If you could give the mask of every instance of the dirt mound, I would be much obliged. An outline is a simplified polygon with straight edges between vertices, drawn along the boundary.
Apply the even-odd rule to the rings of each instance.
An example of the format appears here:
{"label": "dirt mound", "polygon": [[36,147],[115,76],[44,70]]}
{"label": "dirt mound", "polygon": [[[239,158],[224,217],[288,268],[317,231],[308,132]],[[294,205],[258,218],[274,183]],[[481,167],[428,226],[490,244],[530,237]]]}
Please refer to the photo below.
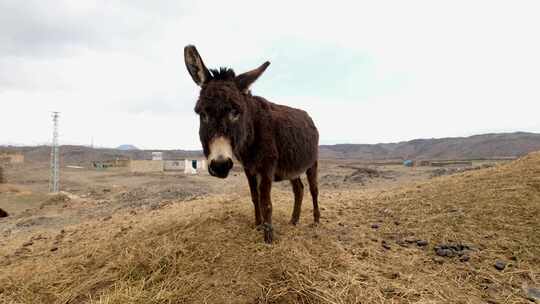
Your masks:
{"label": "dirt mound", "polygon": [[323,186],[337,187],[345,183],[364,185],[376,179],[391,180],[395,180],[399,173],[389,170],[383,170],[375,168],[367,167],[361,167],[350,165],[339,165],[338,168],[342,168],[346,170],[341,172],[337,172],[322,174],[318,183]]}
{"label": "dirt mound", "polygon": [[[537,288],[540,275],[540,153],[534,153],[507,165],[445,176],[412,186],[385,192],[351,190],[335,191],[321,189],[322,224],[312,228],[311,207],[305,202],[300,225],[287,225],[293,204],[290,191],[274,191],[274,220],[277,240],[273,246],[264,245],[260,233],[252,226],[253,210],[248,194],[217,196],[171,205],[134,216],[119,214],[106,221],[88,222],[36,240],[7,240],[0,250],[0,302],[33,303],[326,303],[480,303],[492,302],[521,303],[528,301],[524,286]],[[456,254],[437,254],[441,249],[456,251]]]}
{"label": "dirt mound", "polygon": [[344,181],[350,181],[360,183],[362,184],[366,182],[366,180],[376,178],[385,178],[387,179],[392,178],[391,171],[384,171],[373,168],[365,167],[343,166],[339,167],[349,168],[354,170],[350,175],[345,177]]}

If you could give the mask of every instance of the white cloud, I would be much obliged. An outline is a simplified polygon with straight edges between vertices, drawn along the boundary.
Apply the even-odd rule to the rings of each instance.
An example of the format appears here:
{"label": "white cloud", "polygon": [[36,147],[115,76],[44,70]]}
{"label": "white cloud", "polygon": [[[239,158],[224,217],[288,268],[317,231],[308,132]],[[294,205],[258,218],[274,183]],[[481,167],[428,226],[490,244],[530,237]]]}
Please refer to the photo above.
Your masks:
{"label": "white cloud", "polygon": [[282,79],[319,79],[332,63],[332,57],[322,54],[313,57],[313,67],[295,67],[294,62],[274,62],[253,90],[273,101],[308,109],[318,125],[324,142],[385,142],[424,137],[456,136],[489,131],[540,131],[537,115],[540,101],[540,42],[536,37],[540,22],[536,13],[540,7],[536,1],[454,1],[450,2],[428,1],[327,2],[323,5],[308,1],[276,1],[264,5],[250,1],[206,3],[166,1],[103,1],[25,2],[0,0],[0,100],[2,107],[0,129],[0,142],[48,142],[50,135],[50,110],[62,111],[61,130],[63,142],[88,144],[92,135],[97,144],[108,146],[128,143],[147,148],[199,148],[197,119],[192,111],[198,90],[186,73],[182,57],[183,45],[195,43],[209,66],[230,65],[240,72],[255,67],[265,60],[297,58],[303,54],[291,54],[293,50],[317,53],[319,46],[339,54],[367,55],[370,71],[325,75],[359,90],[358,98],[328,88],[289,87]]}

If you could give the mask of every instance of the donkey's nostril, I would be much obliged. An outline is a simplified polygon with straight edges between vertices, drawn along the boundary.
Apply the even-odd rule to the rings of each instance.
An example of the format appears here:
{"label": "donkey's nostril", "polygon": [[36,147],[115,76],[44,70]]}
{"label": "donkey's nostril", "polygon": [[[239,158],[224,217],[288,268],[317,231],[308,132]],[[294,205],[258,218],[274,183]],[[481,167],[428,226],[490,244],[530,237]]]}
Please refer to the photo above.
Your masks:
{"label": "donkey's nostril", "polygon": [[213,160],[210,162],[209,171],[210,174],[218,177],[223,178],[227,177],[228,174],[230,170],[233,166],[233,161],[229,158],[226,159],[222,158],[221,159]]}

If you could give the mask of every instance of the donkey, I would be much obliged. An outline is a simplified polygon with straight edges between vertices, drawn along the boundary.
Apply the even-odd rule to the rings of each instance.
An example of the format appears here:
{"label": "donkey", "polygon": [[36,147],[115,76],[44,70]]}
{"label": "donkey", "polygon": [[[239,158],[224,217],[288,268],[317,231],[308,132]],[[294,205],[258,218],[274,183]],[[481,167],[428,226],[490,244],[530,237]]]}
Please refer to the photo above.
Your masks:
{"label": "donkey", "polygon": [[247,178],[255,211],[255,226],[264,231],[264,241],[271,244],[273,239],[271,189],[273,181],[290,180],[294,193],[294,207],[290,223],[296,225],[299,221],[304,188],[300,175],[306,172],[313,203],[313,213],[315,225],[319,222],[317,169],[318,165],[318,148],[319,134],[314,122],[305,111],[270,102],[263,98],[251,94],[250,87],[266,69],[270,63],[266,62],[256,69],[237,75],[231,68],[207,69],[195,46],[189,45],[184,48],[184,57],[187,70],[196,84],[202,88],[194,110],[199,115],[200,121],[199,135],[204,154],[208,160],[208,170],[210,175],[220,178],[226,178],[234,165],[233,160],[238,161],[242,166]]}

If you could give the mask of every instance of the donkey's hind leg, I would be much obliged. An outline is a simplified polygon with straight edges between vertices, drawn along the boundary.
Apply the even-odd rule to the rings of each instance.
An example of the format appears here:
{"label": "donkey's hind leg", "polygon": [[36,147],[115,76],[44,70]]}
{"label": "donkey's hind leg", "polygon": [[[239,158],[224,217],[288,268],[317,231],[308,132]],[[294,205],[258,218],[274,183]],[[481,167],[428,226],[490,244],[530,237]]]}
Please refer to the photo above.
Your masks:
{"label": "donkey's hind leg", "polygon": [[290,222],[292,225],[296,225],[298,223],[301,211],[301,206],[302,204],[304,187],[302,182],[300,178],[297,178],[290,181],[293,188],[294,196],[294,207],[292,215]]}
{"label": "donkey's hind leg", "polygon": [[312,167],[308,169],[306,173],[309,184],[310,191],[312,198],[313,204],[313,208],[314,222],[319,224],[320,214],[318,203],[318,168],[318,162],[315,162],[313,166]]}

